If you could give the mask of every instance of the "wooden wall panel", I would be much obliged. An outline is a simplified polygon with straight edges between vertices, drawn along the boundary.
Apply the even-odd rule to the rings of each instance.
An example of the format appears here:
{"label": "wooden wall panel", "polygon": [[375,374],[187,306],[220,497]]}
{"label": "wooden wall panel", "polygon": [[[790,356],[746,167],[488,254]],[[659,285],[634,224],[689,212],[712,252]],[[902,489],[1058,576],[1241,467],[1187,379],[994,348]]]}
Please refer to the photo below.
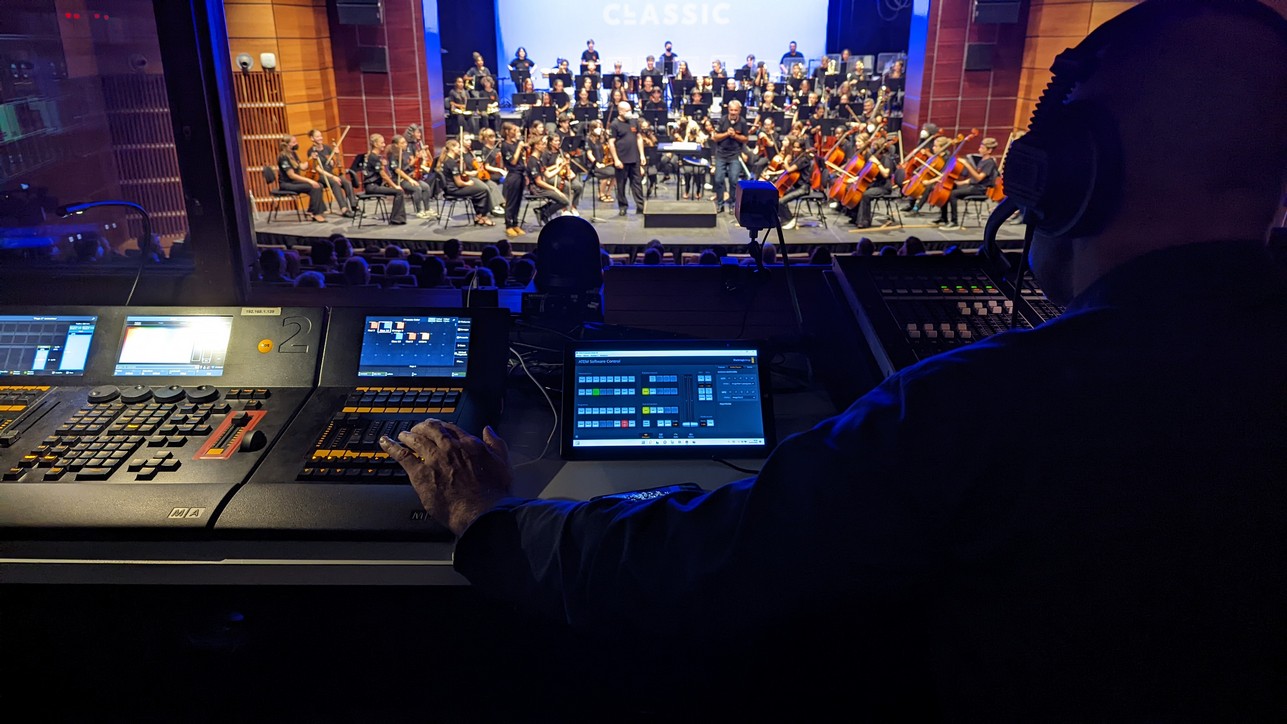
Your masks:
{"label": "wooden wall panel", "polygon": [[276,38],[317,38],[329,35],[329,27],[324,3],[307,6],[288,5],[274,2],[273,11],[276,27]]}
{"label": "wooden wall panel", "polygon": [[247,39],[256,38],[272,39],[277,37],[276,32],[272,3],[251,4],[228,5],[225,10],[229,40],[245,38]]}
{"label": "wooden wall panel", "polygon": [[329,37],[321,38],[277,38],[278,70],[285,72],[303,70],[317,70],[334,68]]}

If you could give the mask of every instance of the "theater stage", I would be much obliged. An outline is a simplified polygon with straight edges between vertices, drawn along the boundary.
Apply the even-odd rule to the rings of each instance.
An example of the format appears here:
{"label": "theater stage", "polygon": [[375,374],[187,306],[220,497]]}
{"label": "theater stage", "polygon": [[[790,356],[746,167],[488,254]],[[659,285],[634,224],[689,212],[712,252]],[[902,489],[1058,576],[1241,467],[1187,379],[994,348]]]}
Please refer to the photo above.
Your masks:
{"label": "theater stage", "polygon": [[[503,218],[493,217],[496,227],[473,226],[471,210],[461,202],[450,219],[419,219],[409,214],[406,225],[395,226],[369,219],[359,222],[330,213],[326,222],[298,222],[293,211],[280,212],[270,224],[267,213],[255,214],[256,243],[264,245],[304,245],[337,232],[345,234],[358,245],[373,241],[382,246],[393,242],[415,251],[436,251],[447,239],[458,238],[466,251],[478,251],[504,237]],[[942,231],[933,223],[938,217],[938,208],[915,214],[901,212],[892,219],[879,207],[875,219],[877,226],[859,230],[850,225],[847,219],[828,209],[823,223],[802,208],[797,227],[783,232],[787,247],[802,254],[819,245],[839,254],[851,251],[862,237],[870,238],[878,247],[889,244],[901,244],[909,236],[918,236],[930,252],[941,252],[956,244],[966,250],[976,248],[982,240],[983,224],[994,205],[988,203],[981,213],[961,207],[962,230]],[[696,254],[708,247],[740,248],[748,242],[748,231],[736,224],[731,212],[716,216],[713,228],[645,225],[645,216],[632,209],[627,217],[618,216],[615,205],[593,204],[588,197],[582,202],[581,215],[593,223],[603,248],[615,255],[632,255],[654,238],[661,241],[669,253]],[[527,235],[510,239],[513,248],[521,253],[535,248],[540,230],[534,210],[527,212],[523,227]],[[1005,224],[998,235],[1005,248],[1019,248],[1024,230],[1020,225]],[[658,192],[672,211],[676,203],[690,205],[695,214],[708,213],[714,208],[710,200],[677,202],[669,198],[664,184]],[[777,244],[776,233],[770,232],[768,241]],[[905,201],[895,202],[901,208]]]}

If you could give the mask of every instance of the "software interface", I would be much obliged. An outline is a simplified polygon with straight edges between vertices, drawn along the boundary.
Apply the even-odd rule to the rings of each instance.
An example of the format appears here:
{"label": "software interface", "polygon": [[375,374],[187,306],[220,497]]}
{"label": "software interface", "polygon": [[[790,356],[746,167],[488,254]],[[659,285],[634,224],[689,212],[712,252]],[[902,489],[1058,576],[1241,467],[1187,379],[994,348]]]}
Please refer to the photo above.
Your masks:
{"label": "software interface", "polygon": [[83,374],[97,320],[97,316],[2,315],[0,319],[0,376],[50,376]]}
{"label": "software interface", "polygon": [[691,350],[576,350],[574,377],[575,389],[573,447],[711,446],[764,445],[766,436],[756,349],[695,349]]}
{"label": "software interface", "polygon": [[470,341],[471,319],[462,317],[366,316],[358,367],[358,377],[466,377]]}
{"label": "software interface", "polygon": [[114,374],[118,376],[222,376],[232,325],[232,316],[128,316],[125,324],[122,346]]}

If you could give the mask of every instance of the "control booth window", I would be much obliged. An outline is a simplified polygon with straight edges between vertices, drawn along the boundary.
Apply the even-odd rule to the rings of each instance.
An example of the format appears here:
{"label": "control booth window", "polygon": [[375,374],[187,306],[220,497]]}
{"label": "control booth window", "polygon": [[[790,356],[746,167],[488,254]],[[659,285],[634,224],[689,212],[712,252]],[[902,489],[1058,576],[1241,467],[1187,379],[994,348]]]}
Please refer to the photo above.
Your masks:
{"label": "control booth window", "polygon": [[[153,5],[150,0],[101,0],[68,4],[51,0],[6,0],[0,13],[0,272],[33,282],[66,277],[69,270],[89,278],[124,277],[116,286],[126,286],[142,265],[191,268],[187,215]],[[29,302],[0,293],[3,303]],[[85,205],[118,200],[124,205]],[[103,303],[122,303],[121,299],[98,299]]]}

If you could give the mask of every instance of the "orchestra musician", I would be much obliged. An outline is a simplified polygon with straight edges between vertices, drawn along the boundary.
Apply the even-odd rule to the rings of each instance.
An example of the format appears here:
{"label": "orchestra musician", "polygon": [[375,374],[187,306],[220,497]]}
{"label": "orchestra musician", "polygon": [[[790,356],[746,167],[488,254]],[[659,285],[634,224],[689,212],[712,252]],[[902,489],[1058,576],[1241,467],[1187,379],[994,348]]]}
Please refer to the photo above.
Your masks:
{"label": "orchestra musician", "polygon": [[955,163],[962,165],[962,172],[952,188],[948,201],[944,204],[937,223],[942,231],[961,230],[958,218],[958,199],[968,196],[985,194],[987,189],[994,185],[998,174],[998,164],[993,154],[998,144],[996,138],[986,137],[981,140],[978,151],[979,159],[976,165],[964,154],[956,156]]}
{"label": "orchestra musician", "polygon": [[[702,199],[707,176],[710,170],[710,162],[699,154],[688,156],[682,156],[680,166],[680,182],[682,186],[682,199]],[[690,143],[694,143],[708,150],[710,146],[709,137],[701,124],[694,119],[681,115],[675,128],[675,140]]]}
{"label": "orchestra musician", "polygon": [[504,183],[503,187],[505,214],[506,235],[510,237],[520,236],[526,233],[520,228],[519,215],[527,182],[527,167],[526,158],[528,146],[520,138],[521,130],[519,126],[510,122],[504,122],[502,126],[503,139],[500,145],[500,159],[504,167]]}
{"label": "orchestra musician", "polygon": [[298,142],[292,135],[281,140],[279,147],[279,153],[276,162],[279,189],[299,193],[307,193],[309,198],[308,214],[314,222],[325,222],[326,205],[321,184],[303,175],[303,168],[297,156]]}
{"label": "orchestra musician", "polygon": [[860,229],[870,228],[873,224],[873,199],[889,195],[894,184],[898,182],[898,154],[895,141],[891,136],[876,142],[868,159],[876,173],[876,177],[864,191],[861,200],[849,213],[850,222]]}
{"label": "orchestra musician", "polygon": [[666,111],[667,109],[662,93],[661,87],[653,87],[649,95],[642,103],[642,110],[647,111]]}
{"label": "orchestra musician", "polygon": [[406,138],[400,134],[394,136],[388,150],[389,160],[389,167],[393,172],[399,186],[412,200],[416,218],[428,218],[435,215],[432,209],[431,192],[429,185],[413,176],[422,161],[409,150]]}
{"label": "orchestra musician", "polygon": [[389,172],[389,163],[386,155],[387,145],[383,135],[377,133],[370,135],[367,152],[364,156],[363,167],[363,185],[365,193],[390,197],[390,209],[388,223],[392,225],[402,225],[406,223],[404,191],[394,181]]}
{"label": "orchestra musician", "polygon": [[661,66],[663,73],[668,72],[673,74],[676,67],[676,61],[678,57],[673,50],[673,45],[671,41],[667,40],[664,44],[664,50],[661,56]]}
{"label": "orchestra musician", "polygon": [[439,171],[444,180],[444,193],[449,198],[466,199],[472,203],[474,214],[473,224],[483,226],[495,226],[488,216],[490,205],[488,191],[476,178],[472,178],[472,170],[466,168],[462,159],[463,151],[458,139],[452,138],[446,141],[443,156],[439,163]]}
{"label": "orchestra musician", "polygon": [[794,183],[779,197],[778,214],[784,230],[794,229],[797,225],[791,209],[791,203],[811,193],[811,173],[813,160],[811,155],[807,150],[802,139],[795,139],[781,162],[783,166],[782,175],[798,174]]}
{"label": "orchestra musician", "polygon": [[571,100],[569,95],[564,88],[564,84],[562,79],[556,78],[552,83],[552,87],[548,95],[551,104],[556,110],[556,114],[560,115],[566,113],[570,110]]}
{"label": "orchestra musician", "polygon": [[502,185],[506,170],[501,160],[497,133],[489,128],[485,128],[480,132],[478,149],[471,154],[470,162],[485,171],[488,178],[484,179],[480,175],[476,180],[488,190],[492,216],[503,216],[505,202]]}
{"label": "orchestra musician", "polygon": [[547,155],[547,173],[553,178],[555,186],[564,194],[568,201],[567,213],[579,216],[578,206],[584,189],[584,183],[579,172],[574,165],[564,146],[564,137],[557,133],[549,136]]}
{"label": "orchestra musician", "polygon": [[598,104],[593,101],[591,97],[591,90],[582,87],[578,92],[577,96],[577,100],[574,108],[578,109],[589,108],[598,109]]}
{"label": "orchestra musician", "polygon": [[486,107],[478,125],[484,129],[489,129],[495,132],[499,119],[499,96],[495,87],[495,80],[493,76],[488,75],[480,77],[480,85],[474,92],[474,97],[486,101]]}
{"label": "orchestra musician", "polygon": [[784,109],[778,104],[776,94],[772,86],[769,86],[764,92],[760,100],[758,108],[758,112],[761,114],[776,112]]}
{"label": "orchestra musician", "polygon": [[556,156],[550,152],[550,137],[543,135],[535,139],[527,161],[527,172],[530,179],[534,195],[547,200],[538,210],[542,226],[568,206],[569,199],[557,186],[555,176],[558,170],[555,166]]}
{"label": "orchestra musician", "polygon": [[516,49],[514,58],[511,60],[508,66],[511,71],[525,72],[529,74],[534,66],[534,62],[528,58],[526,47],[521,46]]}
{"label": "orchestra musician", "polygon": [[464,129],[466,133],[474,134],[478,131],[474,125],[476,120],[470,114],[468,110],[469,92],[466,86],[464,76],[454,79],[453,88],[448,94],[448,110],[457,120],[458,126]]}
{"label": "orchestra musician", "polygon": [[615,168],[613,167],[611,151],[605,147],[610,143],[603,122],[597,119],[588,124],[585,147],[586,156],[590,163],[591,176],[598,180],[598,202],[611,203],[613,198],[610,192],[615,179]]}
{"label": "orchestra musician", "polygon": [[661,154],[657,147],[658,143],[656,130],[646,118],[639,118],[639,131],[643,144],[643,156],[646,160],[644,167],[644,174],[645,196],[650,196],[654,193],[657,183],[659,164]]}
{"label": "orchestra musician", "polygon": [[493,76],[491,72],[485,65],[485,59],[480,53],[476,51],[472,53],[472,59],[473,65],[465,73],[466,84],[469,89],[476,89],[480,84],[481,78]]}
{"label": "orchestra musician", "polygon": [[729,77],[721,60],[716,59],[711,62],[711,70],[708,77],[720,79],[725,79]]}
{"label": "orchestra musician", "polygon": [[764,171],[769,165],[773,157],[779,154],[782,149],[776,124],[772,117],[761,115],[761,129],[754,140],[756,145],[756,153],[748,164],[748,168],[753,178],[764,179]]}
{"label": "orchestra musician", "polygon": [[687,61],[680,60],[673,76],[674,80],[694,80],[694,75],[688,66]]}
{"label": "orchestra musician", "polygon": [[[944,136],[938,136],[933,142],[931,149],[931,159],[927,159],[924,163],[928,164],[934,157],[945,158],[952,143],[951,139]],[[911,199],[903,211],[907,213],[917,213],[925,203],[933,187],[934,183],[926,183],[924,191],[919,198]],[[909,176],[916,173],[919,169],[908,169]],[[936,179],[938,174],[934,174],[932,178]]]}
{"label": "orchestra musician", "polygon": [[337,174],[334,165],[334,149],[324,143],[322,131],[312,128],[308,134],[312,146],[308,154],[312,162],[331,191],[334,198],[343,210],[342,215],[347,218],[352,218],[359,208],[352,183],[348,177],[341,172]]}
{"label": "orchestra musician", "polygon": [[600,54],[595,47],[595,42],[592,38],[586,41],[586,50],[582,51],[581,56],[581,71],[584,75],[591,64],[597,65],[600,60]]}
{"label": "orchestra musician", "polygon": [[[801,78],[804,61],[804,57],[803,53],[799,52],[795,41],[789,42],[789,50],[783,54],[780,60],[780,71],[783,76],[790,74],[794,78],[795,68],[801,68]],[[788,65],[792,66],[789,69]]]}

